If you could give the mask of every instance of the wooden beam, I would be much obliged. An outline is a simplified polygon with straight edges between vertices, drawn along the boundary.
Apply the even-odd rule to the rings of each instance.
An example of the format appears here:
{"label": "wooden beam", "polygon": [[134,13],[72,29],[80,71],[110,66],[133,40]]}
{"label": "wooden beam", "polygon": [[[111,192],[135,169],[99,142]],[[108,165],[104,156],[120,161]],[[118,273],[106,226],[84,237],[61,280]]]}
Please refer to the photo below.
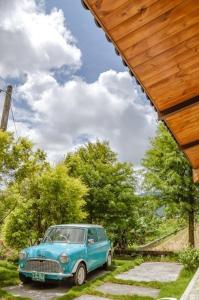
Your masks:
{"label": "wooden beam", "polygon": [[199,140],[197,140],[183,145],[181,145],[181,149],[183,150],[187,150],[186,149],[194,147],[199,145]]}
{"label": "wooden beam", "polygon": [[199,104],[199,95],[197,96],[196,96],[183,102],[173,106],[160,112],[159,113],[158,115],[160,120],[164,120],[168,117],[178,112],[187,108],[188,107],[194,106]]}
{"label": "wooden beam", "polygon": [[193,179],[194,183],[199,183],[199,169],[193,169]]}

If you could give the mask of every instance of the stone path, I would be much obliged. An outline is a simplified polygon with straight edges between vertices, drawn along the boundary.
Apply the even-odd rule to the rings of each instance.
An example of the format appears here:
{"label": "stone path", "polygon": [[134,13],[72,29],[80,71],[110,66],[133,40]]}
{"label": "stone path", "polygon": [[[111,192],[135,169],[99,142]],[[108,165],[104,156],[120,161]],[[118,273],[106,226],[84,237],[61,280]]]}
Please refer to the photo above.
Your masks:
{"label": "stone path", "polygon": [[[61,296],[65,294],[70,289],[72,285],[69,281],[65,281],[59,284],[51,283],[53,284],[47,283],[44,284],[40,283],[35,283],[24,285],[21,284],[17,286],[13,286],[4,288],[4,290],[16,296],[25,297],[27,297],[34,300],[51,300],[59,296]],[[92,280],[101,276],[108,272],[103,270],[99,269],[90,273],[88,277],[88,280]]]}
{"label": "stone path", "polygon": [[27,285],[21,285],[4,288],[6,291],[14,295],[15,296],[26,297],[35,300],[50,300],[56,297],[58,297],[62,296],[66,293],[69,288],[70,287],[60,286],[51,285],[43,284],[31,284]]}
{"label": "stone path", "polygon": [[118,279],[126,280],[139,281],[143,281],[148,282],[152,281],[165,282],[176,281],[183,267],[182,265],[178,263],[160,262],[148,262],[140,265],[124,273],[120,274],[115,277]]}
{"label": "stone path", "polygon": [[154,298],[158,297],[159,293],[159,289],[150,288],[146,287],[136,286],[122,284],[118,284],[107,282],[109,283],[104,283],[104,284],[96,288],[96,290],[101,292],[105,294],[118,295],[131,295],[144,296],[148,296]]}
{"label": "stone path", "polygon": [[[126,272],[120,274],[116,276],[116,278],[125,280],[140,281],[159,281],[163,282],[174,281],[177,279],[182,268],[182,265],[177,263],[151,262],[148,262],[140,265]],[[5,288],[3,289],[14,295],[23,297],[27,297],[34,300],[51,300],[56,297],[64,295],[72,286],[68,282],[64,282],[58,286],[54,284],[35,284],[14,286]],[[152,298],[157,298],[159,293],[158,289],[151,288],[125,284],[105,283],[95,289],[105,294],[116,295],[129,295],[148,296]],[[107,298],[97,296],[87,295],[83,295],[75,300],[110,300]],[[88,276],[88,280],[94,279],[100,276],[105,274],[105,272],[100,270],[96,270]],[[193,297],[187,300],[199,300],[199,298],[193,298]],[[199,292],[198,285],[196,287],[197,292]]]}
{"label": "stone path", "polygon": [[102,297],[89,295],[84,295],[82,296],[81,296],[77,298],[73,299],[76,300],[110,300],[110,299]]}

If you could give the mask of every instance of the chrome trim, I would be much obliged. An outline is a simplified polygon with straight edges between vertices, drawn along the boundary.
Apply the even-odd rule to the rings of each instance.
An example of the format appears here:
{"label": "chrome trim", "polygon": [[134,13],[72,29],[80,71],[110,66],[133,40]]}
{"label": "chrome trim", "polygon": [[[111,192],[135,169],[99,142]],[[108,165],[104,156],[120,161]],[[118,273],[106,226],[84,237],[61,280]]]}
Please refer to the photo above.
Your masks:
{"label": "chrome trim", "polygon": [[[50,275],[54,276],[67,277],[73,277],[73,274],[69,273],[66,274],[62,273],[53,273],[43,272],[39,272],[45,274],[45,275],[49,275],[52,276]],[[30,272],[32,271],[27,271],[20,269],[19,268],[19,272],[22,273],[33,275],[31,274],[35,272],[35,271]]]}
{"label": "chrome trim", "polygon": [[[27,260],[26,261],[24,266],[23,269],[26,272],[37,272],[53,274],[62,274],[62,270],[63,271],[59,261],[51,259],[46,259],[39,257],[35,258],[30,258]],[[51,263],[53,265],[47,265]],[[34,264],[38,263],[35,266]],[[32,266],[31,264],[32,262],[33,264]],[[51,273],[51,269],[52,267],[52,271]]]}
{"label": "chrome trim", "polygon": [[30,260],[43,260],[47,261],[58,262],[57,260],[49,259],[44,258],[40,257],[33,258],[29,257],[29,260],[28,258],[26,262]]}

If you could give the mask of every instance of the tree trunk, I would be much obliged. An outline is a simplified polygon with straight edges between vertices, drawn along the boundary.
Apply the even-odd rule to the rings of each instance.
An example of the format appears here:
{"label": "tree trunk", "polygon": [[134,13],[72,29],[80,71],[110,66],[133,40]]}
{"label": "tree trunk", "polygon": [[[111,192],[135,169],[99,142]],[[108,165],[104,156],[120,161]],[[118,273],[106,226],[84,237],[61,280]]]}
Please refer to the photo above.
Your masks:
{"label": "tree trunk", "polygon": [[189,212],[189,246],[191,247],[195,247],[195,243],[194,230],[194,210],[192,207],[191,210]]}

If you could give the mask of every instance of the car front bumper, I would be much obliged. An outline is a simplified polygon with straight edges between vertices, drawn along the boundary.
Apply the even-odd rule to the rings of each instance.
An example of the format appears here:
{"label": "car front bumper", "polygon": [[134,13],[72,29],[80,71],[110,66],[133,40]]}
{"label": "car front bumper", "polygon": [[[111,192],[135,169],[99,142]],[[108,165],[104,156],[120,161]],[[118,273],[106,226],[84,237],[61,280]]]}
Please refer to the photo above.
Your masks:
{"label": "car front bumper", "polygon": [[[45,274],[45,280],[62,280],[68,278],[73,277],[73,274],[71,273],[51,273],[43,272],[45,273],[41,272],[44,274]],[[21,269],[19,269],[19,273],[20,273],[27,277],[32,279],[34,271],[25,271]]]}

